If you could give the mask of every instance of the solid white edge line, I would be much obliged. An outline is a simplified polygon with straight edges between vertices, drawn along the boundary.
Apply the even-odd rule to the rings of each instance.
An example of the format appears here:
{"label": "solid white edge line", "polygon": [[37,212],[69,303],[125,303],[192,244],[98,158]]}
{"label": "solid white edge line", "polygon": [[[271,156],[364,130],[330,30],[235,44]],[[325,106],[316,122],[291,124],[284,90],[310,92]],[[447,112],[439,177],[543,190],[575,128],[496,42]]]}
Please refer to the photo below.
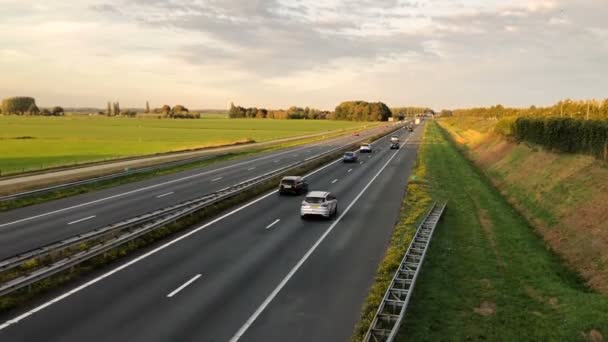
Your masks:
{"label": "solid white edge line", "polygon": [[172,194],[175,192],[170,192],[156,196],[156,198],[161,198]]}
{"label": "solid white edge line", "polygon": [[211,173],[228,169],[258,161],[271,158],[288,153],[301,150],[307,148],[314,147],[329,142],[339,140],[345,137],[337,137],[337,138],[319,142],[311,145],[304,146],[291,150],[281,152],[238,163],[199,173],[192,175],[145,187],[125,192],[99,199],[60,209],[29,217],[1,224],[0,223],[0,228],[11,225],[62,212],[89,205],[106,201],[112,199],[147,190],[193,178],[205,175]]}
{"label": "solid white edge line", "polygon": [[[73,289],[14,318],[0,325],[0,331],[11,325],[16,323],[76,293],[136,263],[196,233],[240,211],[277,193],[278,191],[274,190],[239,207],[217,218],[158,247],[132,260],[85,283]],[[319,172],[341,161],[341,157],[313,171],[302,177],[306,178]]]}
{"label": "solid white edge line", "polygon": [[68,225],[76,224],[77,223],[87,220],[91,219],[96,217],[96,215],[94,215],[84,218],[74,221],[68,223]]}
{"label": "solid white edge line", "polygon": [[188,286],[202,276],[200,275],[202,274],[198,274],[196,275],[185,283],[167,295],[167,298],[171,298],[172,297]]}
{"label": "solid white edge line", "polygon": [[318,247],[341,220],[345,215],[367,190],[375,180],[384,170],[399,152],[401,150],[397,150],[366,185],[336,220],[324,233],[306,253],[282,280],[279,284],[249,318],[245,323],[230,340],[230,342],[237,342],[261,314],[270,303],[278,294],[287,283]]}
{"label": "solid white edge line", "polygon": [[267,228],[264,229],[268,229],[272,227],[279,222],[280,222],[280,219],[276,219],[276,220],[272,222],[272,223],[265,227]]}

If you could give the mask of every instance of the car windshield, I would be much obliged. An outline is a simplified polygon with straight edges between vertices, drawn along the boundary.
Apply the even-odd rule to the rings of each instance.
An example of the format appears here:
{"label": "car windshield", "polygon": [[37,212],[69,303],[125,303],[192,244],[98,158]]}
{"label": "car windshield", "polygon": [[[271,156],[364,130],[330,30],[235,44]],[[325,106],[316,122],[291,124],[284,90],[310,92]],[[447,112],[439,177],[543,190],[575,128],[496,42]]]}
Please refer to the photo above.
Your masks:
{"label": "car windshield", "polygon": [[324,198],[318,197],[306,197],[306,200],[304,200],[308,203],[322,203],[324,202]]}
{"label": "car windshield", "polygon": [[351,157],[354,156],[354,153],[352,152],[347,152],[346,151],[345,156]]}
{"label": "car windshield", "polygon": [[281,183],[287,185],[291,185],[295,184],[295,180],[291,179],[285,179],[281,181]]}

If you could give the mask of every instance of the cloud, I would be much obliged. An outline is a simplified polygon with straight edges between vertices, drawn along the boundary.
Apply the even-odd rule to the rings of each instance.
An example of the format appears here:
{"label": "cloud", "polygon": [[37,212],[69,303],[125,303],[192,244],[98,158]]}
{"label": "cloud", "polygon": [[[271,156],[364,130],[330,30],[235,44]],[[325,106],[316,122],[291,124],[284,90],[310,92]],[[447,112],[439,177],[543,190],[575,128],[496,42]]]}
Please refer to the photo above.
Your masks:
{"label": "cloud", "polygon": [[[496,0],[107,0],[59,0],[54,2],[5,0],[0,18],[0,40],[4,42],[0,55],[0,88],[7,95],[32,87],[46,101],[56,103],[56,98],[76,104],[84,98],[104,104],[108,98],[122,96],[136,105],[150,98],[168,103],[195,101],[189,107],[221,107],[230,102],[277,107],[298,104],[331,108],[342,99],[362,98],[386,101],[395,105],[412,103],[440,107],[491,104],[497,102],[518,105],[550,103],[562,97],[601,96],[608,83],[599,76],[608,72],[607,5],[595,0],[515,0],[507,2]],[[69,81],[56,88],[57,81],[66,79],[64,74],[70,74]]]}
{"label": "cloud", "polygon": [[117,14],[121,14],[120,10],[116,7],[110,4],[97,4],[89,6],[89,9],[95,11],[102,13]]}

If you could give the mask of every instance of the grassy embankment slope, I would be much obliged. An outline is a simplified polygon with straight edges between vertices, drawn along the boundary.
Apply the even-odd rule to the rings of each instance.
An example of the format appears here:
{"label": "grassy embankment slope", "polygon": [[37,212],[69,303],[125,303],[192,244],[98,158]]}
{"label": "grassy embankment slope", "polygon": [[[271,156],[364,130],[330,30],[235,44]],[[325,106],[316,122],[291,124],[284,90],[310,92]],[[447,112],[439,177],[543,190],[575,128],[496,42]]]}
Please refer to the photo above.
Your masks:
{"label": "grassy embankment slope", "polygon": [[229,119],[172,120],[95,117],[34,117],[0,116],[0,171],[4,174],[102,160],[230,144],[250,140],[260,142],[321,132],[338,130],[373,124],[369,123],[322,120],[275,120]]}
{"label": "grassy embankment slope", "polygon": [[413,296],[410,308],[399,337],[399,341],[478,340],[503,341],[570,341],[583,340],[602,341],[602,335],[608,335],[608,296],[590,290],[578,276],[563,265],[557,256],[550,251],[525,218],[520,215],[489,182],[486,176],[470,163],[447,138],[435,123],[429,123],[420,153],[418,165],[426,170],[423,180],[428,191],[434,199],[449,199],[448,209],[437,229]]}
{"label": "grassy embankment slope", "polygon": [[457,142],[466,148],[468,156],[487,174],[494,184],[508,199],[534,226],[550,247],[567,262],[569,266],[581,274],[589,286],[603,293],[608,293],[608,167],[606,163],[585,155],[552,153],[537,147],[510,141],[492,131],[496,121],[482,119],[471,118],[442,120],[442,125],[447,128]]}

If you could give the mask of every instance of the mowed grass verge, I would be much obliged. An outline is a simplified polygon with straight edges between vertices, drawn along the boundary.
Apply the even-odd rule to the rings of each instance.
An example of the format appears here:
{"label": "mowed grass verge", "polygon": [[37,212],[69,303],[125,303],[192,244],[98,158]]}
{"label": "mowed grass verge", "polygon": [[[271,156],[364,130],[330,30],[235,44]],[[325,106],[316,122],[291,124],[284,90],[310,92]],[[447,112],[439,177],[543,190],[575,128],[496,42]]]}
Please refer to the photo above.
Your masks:
{"label": "mowed grass verge", "polygon": [[578,276],[566,269],[557,257],[549,251],[525,219],[511,207],[474,166],[464,158],[435,123],[429,123],[418,162],[425,166],[428,189],[435,199],[449,199],[448,207],[436,231],[415,289],[406,318],[400,332],[398,341],[460,341],[464,340],[515,341],[600,341],[608,334],[608,297],[591,291],[583,285]]}
{"label": "mowed grass verge", "polygon": [[[480,118],[464,120],[451,118],[439,120],[440,126],[448,132],[453,140],[457,142],[457,147],[489,177],[494,185],[533,225],[553,251],[566,261],[568,266],[580,273],[588,286],[604,294],[608,294],[608,211],[605,206],[608,201],[608,164],[593,157],[580,154],[569,154],[553,152],[533,144],[521,143],[496,133],[499,128],[497,121]],[[491,124],[490,130],[483,129]]]}
{"label": "mowed grass verge", "polygon": [[1,175],[88,162],[215,146],[247,141],[261,142],[296,136],[374,125],[370,123],[323,120],[270,120],[213,118],[196,120],[181,120],[141,118],[111,118],[98,116],[34,117],[0,116],[0,169]]}

